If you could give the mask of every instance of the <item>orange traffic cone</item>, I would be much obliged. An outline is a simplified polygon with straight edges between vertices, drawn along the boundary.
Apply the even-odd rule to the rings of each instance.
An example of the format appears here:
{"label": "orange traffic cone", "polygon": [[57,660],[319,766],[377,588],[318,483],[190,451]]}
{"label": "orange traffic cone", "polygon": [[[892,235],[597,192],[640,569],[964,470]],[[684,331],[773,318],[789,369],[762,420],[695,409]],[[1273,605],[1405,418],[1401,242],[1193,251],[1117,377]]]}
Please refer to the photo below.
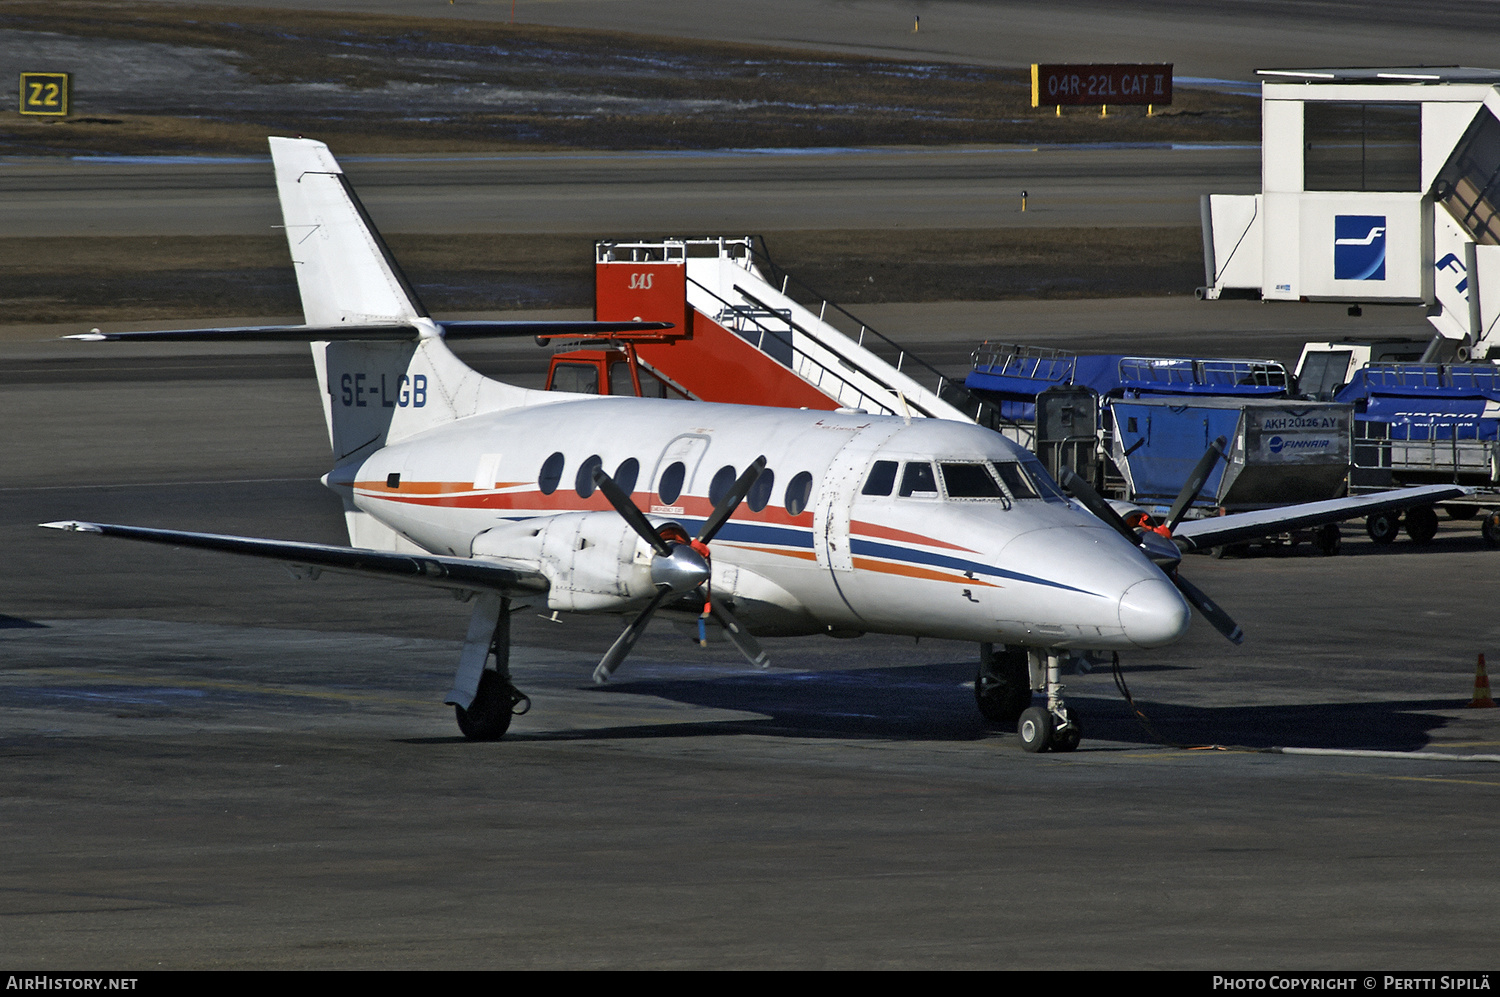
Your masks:
{"label": "orange traffic cone", "polygon": [[1492,698],[1483,654],[1480,654],[1477,660],[1473,700],[1468,705],[1469,707],[1484,708],[1492,708],[1497,705]]}

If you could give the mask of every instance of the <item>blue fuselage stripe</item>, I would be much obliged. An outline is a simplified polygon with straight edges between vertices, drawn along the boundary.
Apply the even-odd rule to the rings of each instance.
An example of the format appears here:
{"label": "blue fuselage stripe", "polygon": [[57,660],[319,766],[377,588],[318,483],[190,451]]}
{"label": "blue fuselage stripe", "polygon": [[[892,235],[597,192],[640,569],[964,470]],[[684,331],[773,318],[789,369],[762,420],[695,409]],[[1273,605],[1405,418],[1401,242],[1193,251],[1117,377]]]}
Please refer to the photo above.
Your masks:
{"label": "blue fuselage stripe", "polygon": [[1050,580],[973,561],[892,545],[851,538],[851,553],[934,566],[1051,587],[1091,595],[1098,594]]}

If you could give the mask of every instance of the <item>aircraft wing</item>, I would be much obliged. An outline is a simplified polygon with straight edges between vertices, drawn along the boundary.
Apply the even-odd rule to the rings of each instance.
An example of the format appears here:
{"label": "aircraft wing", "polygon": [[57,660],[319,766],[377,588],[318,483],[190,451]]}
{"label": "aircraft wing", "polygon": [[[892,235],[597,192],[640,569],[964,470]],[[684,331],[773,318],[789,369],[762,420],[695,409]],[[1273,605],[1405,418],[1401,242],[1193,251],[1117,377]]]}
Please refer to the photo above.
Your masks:
{"label": "aircraft wing", "polygon": [[339,546],[75,521],[61,521],[39,524],[46,528],[98,534],[182,547],[191,547],[269,559],[314,569],[401,580],[460,590],[494,590],[510,597],[547,591],[548,582],[540,572],[486,558],[477,559],[427,554],[410,554]]}
{"label": "aircraft wing", "polygon": [[1181,522],[1171,537],[1182,548],[1189,551],[1250,540],[1291,530],[1341,521],[1359,516],[1429,504],[1470,494],[1468,489],[1452,485],[1433,485],[1384,491],[1356,497],[1329,500]]}

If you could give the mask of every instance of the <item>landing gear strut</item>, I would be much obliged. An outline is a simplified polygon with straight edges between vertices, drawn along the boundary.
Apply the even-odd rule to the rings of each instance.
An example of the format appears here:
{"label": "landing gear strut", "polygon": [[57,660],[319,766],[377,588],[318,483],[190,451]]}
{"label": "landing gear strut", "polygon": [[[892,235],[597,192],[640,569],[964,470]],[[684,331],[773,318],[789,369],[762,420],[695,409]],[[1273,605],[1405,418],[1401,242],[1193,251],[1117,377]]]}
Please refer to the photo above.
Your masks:
{"label": "landing gear strut", "polygon": [[509,669],[509,601],[494,593],[486,593],[479,596],[471,621],[452,690],[446,700],[453,705],[458,726],[463,735],[470,740],[498,740],[506,733],[513,717],[526,713],[530,707],[530,699],[512,685]]}
{"label": "landing gear strut", "polygon": [[1034,753],[1050,750],[1056,752],[1070,752],[1078,748],[1081,738],[1079,725],[1061,695],[1065,688],[1060,681],[1061,669],[1061,657],[1055,650],[1031,651],[1029,655],[1032,686],[1044,689],[1047,695],[1046,707],[1029,707],[1021,713],[1017,729],[1023,749]]}

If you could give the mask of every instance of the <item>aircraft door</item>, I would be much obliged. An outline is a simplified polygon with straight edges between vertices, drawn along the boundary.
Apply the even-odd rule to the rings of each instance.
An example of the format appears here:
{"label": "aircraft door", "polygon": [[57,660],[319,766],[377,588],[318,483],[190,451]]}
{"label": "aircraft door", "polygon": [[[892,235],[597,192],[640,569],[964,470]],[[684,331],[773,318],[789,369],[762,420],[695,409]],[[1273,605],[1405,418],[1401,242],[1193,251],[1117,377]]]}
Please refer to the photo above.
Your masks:
{"label": "aircraft door", "polygon": [[672,439],[664,449],[651,478],[652,503],[648,512],[661,515],[682,515],[687,511],[683,498],[691,493],[698,467],[709,444],[709,437],[699,434],[682,434]]}
{"label": "aircraft door", "polygon": [[902,427],[881,424],[862,428],[836,453],[819,488],[814,512],[813,535],[817,563],[835,572],[848,572],[853,570],[850,542],[850,515],[853,501],[873,454]]}

